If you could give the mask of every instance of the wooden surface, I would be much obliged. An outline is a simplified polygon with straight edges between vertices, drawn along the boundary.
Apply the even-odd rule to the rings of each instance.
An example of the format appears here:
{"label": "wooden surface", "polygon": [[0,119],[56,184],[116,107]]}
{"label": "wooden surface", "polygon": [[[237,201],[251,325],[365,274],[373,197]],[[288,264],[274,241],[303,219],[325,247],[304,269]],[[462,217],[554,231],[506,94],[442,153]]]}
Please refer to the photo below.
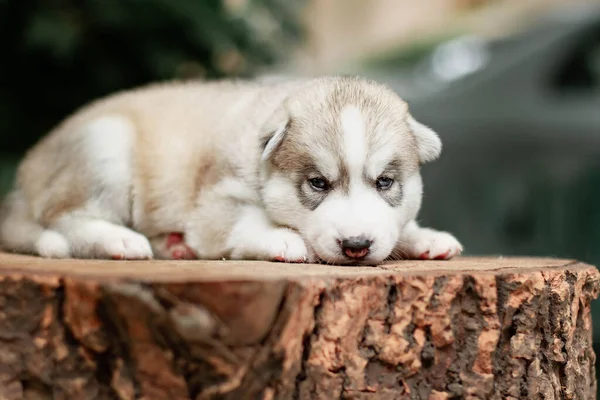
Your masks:
{"label": "wooden surface", "polygon": [[247,261],[164,261],[160,260],[146,261],[80,260],[71,259],[65,260],[46,259],[0,252],[0,271],[25,271],[38,274],[54,274],[101,279],[138,279],[152,281],[194,281],[250,279],[255,280],[301,279],[313,277],[325,278],[402,274],[433,275],[475,272],[496,274],[501,273],[538,270],[542,268],[562,268],[571,265],[577,268],[589,268],[589,266],[565,259],[485,257],[460,257],[448,261],[440,260],[391,262],[375,266],[356,267]]}
{"label": "wooden surface", "polygon": [[449,261],[408,261],[369,267],[350,267],[252,262],[50,260],[0,253],[0,399],[324,399],[347,398],[369,399],[548,398],[595,399],[595,356],[592,350],[590,302],[599,295],[600,276],[595,267],[569,260],[525,258],[460,258]]}

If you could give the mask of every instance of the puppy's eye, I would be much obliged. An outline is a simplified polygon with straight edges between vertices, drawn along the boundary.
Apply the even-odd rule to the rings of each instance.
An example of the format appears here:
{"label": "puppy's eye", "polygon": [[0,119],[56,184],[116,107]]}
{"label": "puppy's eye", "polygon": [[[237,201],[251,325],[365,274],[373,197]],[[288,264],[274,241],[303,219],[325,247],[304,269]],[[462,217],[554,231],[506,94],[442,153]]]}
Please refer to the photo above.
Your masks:
{"label": "puppy's eye", "polygon": [[312,178],[308,180],[309,183],[312,188],[317,191],[324,191],[329,189],[329,183],[323,178],[318,177],[316,178]]}
{"label": "puppy's eye", "polygon": [[379,177],[376,181],[376,186],[378,190],[385,190],[389,189],[392,185],[394,181],[392,178],[384,177]]}

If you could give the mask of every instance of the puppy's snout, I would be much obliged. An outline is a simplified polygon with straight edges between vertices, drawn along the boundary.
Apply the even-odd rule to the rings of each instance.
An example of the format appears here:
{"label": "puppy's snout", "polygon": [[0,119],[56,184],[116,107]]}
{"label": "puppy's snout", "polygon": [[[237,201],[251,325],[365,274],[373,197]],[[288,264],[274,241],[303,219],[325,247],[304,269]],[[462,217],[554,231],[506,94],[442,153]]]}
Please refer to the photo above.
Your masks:
{"label": "puppy's snout", "polygon": [[363,236],[359,236],[355,237],[350,237],[341,241],[340,244],[342,251],[346,256],[350,258],[359,259],[364,258],[368,254],[372,241]]}

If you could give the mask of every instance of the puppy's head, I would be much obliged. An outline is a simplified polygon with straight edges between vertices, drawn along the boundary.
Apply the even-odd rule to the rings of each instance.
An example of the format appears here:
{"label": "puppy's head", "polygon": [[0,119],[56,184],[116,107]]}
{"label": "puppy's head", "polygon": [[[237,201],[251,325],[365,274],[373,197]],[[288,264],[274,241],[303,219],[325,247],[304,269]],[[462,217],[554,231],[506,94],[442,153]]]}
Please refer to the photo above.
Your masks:
{"label": "puppy's head", "polygon": [[435,133],[412,118],[405,102],[384,86],[366,80],[345,78],[321,78],[308,82],[286,99],[264,128],[262,162],[262,197],[270,217],[277,223],[298,230],[320,261],[338,264],[373,264],[390,257],[399,240],[400,229],[416,216],[421,204],[422,186],[418,165],[436,159],[441,152],[441,142]]}

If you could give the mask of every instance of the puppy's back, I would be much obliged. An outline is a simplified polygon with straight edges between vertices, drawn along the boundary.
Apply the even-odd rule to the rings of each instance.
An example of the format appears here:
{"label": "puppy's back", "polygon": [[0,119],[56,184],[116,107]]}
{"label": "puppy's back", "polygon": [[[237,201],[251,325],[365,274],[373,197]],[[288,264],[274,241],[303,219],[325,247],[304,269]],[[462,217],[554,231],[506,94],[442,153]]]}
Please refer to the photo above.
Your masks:
{"label": "puppy's back", "polygon": [[[114,94],[86,105],[67,118],[41,140],[27,153],[18,170],[16,187],[27,202],[33,219],[46,226],[63,213],[79,208],[103,190],[98,181],[123,189],[113,195],[123,197],[127,187],[129,198],[122,203],[123,210],[114,217],[118,219],[128,217],[124,224],[143,224],[148,229],[166,218],[159,215],[154,219],[151,214],[184,214],[192,208],[200,185],[207,184],[241,165],[252,168],[254,156],[252,152],[259,126],[290,91],[290,83],[267,84],[245,81],[218,81],[214,82],[181,82],[157,84]],[[125,210],[125,203],[133,204],[129,210]]]}

